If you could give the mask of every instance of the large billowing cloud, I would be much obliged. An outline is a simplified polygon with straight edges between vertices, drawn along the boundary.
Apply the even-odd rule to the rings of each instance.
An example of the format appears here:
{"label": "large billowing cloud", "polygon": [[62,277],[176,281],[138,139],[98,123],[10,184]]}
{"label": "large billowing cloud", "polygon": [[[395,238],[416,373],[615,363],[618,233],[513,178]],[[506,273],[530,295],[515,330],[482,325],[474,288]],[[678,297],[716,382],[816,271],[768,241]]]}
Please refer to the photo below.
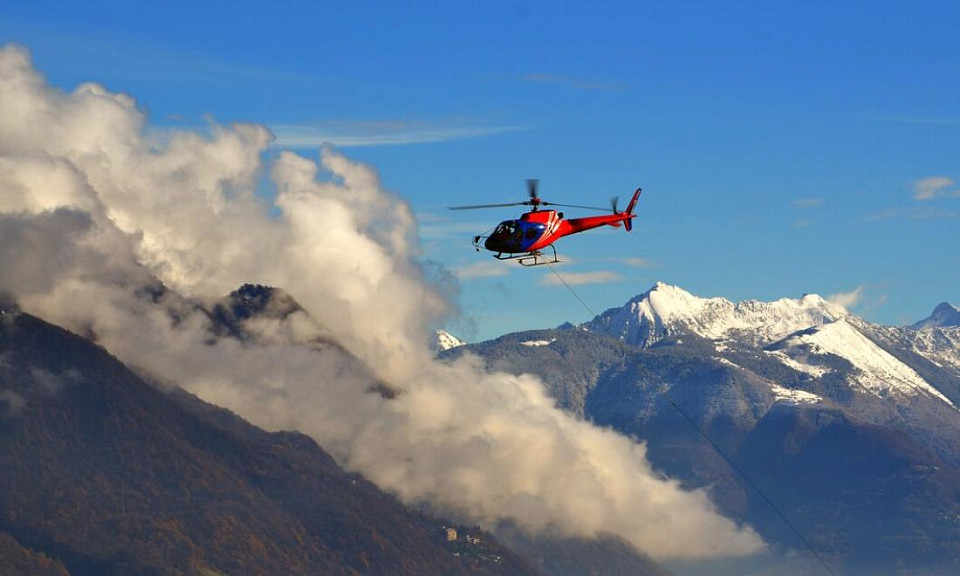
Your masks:
{"label": "large billowing cloud", "polygon": [[[405,500],[487,524],[508,520],[531,530],[548,529],[582,537],[611,531],[658,558],[753,554],[764,546],[755,532],[721,517],[703,492],[687,492],[649,467],[643,445],[558,411],[535,378],[486,372],[469,357],[448,365],[433,360],[427,344],[431,331],[453,310],[417,261],[416,223],[407,204],[381,188],[374,170],[325,149],[321,163],[287,152],[265,167],[262,158],[272,136],[255,125],[212,126],[204,133],[181,131],[148,137],[147,120],[132,98],[88,83],[68,93],[46,85],[22,47],[0,48],[0,291],[14,292],[23,309],[95,337],[117,356],[270,429],[297,429],[313,436],[347,468],[357,470]],[[248,327],[259,336],[254,344],[225,337],[210,343],[209,321],[189,300],[212,302],[246,281],[283,287],[307,310],[283,320],[261,319]],[[377,380],[403,392],[391,400],[369,391]],[[255,193],[263,175],[268,175],[276,200],[267,200]],[[157,279],[170,289],[159,292]]]}

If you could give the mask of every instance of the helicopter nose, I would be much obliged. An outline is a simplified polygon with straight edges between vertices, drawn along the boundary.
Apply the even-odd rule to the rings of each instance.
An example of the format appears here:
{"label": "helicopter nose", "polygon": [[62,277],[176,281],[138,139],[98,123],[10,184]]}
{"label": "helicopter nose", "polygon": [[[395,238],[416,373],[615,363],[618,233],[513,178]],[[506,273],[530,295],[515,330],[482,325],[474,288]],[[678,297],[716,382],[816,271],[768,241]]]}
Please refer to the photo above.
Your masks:
{"label": "helicopter nose", "polygon": [[512,244],[509,240],[505,240],[501,238],[489,237],[484,243],[484,248],[490,251],[505,253],[513,253],[518,251],[517,247]]}

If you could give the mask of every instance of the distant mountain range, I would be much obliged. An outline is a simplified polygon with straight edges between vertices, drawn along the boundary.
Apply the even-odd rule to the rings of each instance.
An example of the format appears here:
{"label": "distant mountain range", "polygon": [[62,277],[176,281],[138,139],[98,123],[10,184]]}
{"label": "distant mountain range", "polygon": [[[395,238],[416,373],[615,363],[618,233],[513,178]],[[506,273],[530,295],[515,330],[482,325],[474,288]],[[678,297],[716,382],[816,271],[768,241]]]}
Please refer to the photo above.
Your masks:
{"label": "distant mountain range", "polygon": [[[580,326],[509,334],[492,341],[466,345],[448,333],[437,334],[441,358],[474,353],[498,370],[539,375],[560,406],[573,413],[646,442],[651,463],[689,488],[706,487],[726,515],[754,526],[772,546],[772,553],[754,563],[667,564],[683,574],[824,573],[774,507],[798,530],[839,575],[960,574],[960,330],[950,304],[940,304],[929,318],[910,327],[876,326],[815,295],[765,302],[699,298],[675,286],[661,284]],[[356,474],[346,473],[312,440],[297,433],[268,433],[183,391],[157,387],[88,340],[17,310],[11,301],[0,298],[0,574],[11,575],[193,574],[206,576],[248,574],[498,574],[571,576],[585,574],[667,576],[670,572],[615,538],[587,542],[526,534],[507,526],[493,527],[493,534],[409,509]],[[234,338],[254,345],[244,323],[265,316],[282,318],[303,310],[287,293],[270,287],[246,285],[210,308],[211,339]],[[700,435],[699,428],[722,450],[733,466]],[[390,398],[393,390],[374,387],[369,391]],[[457,529],[457,539],[448,540],[447,527]]]}
{"label": "distant mountain range", "polygon": [[804,545],[755,490],[697,433],[698,426],[795,526],[836,571],[847,574],[960,574],[960,372],[960,331],[952,305],[942,303],[929,318],[909,328],[873,325],[816,295],[766,302],[702,298],[660,282],[646,292],[580,326],[518,333],[450,350],[444,355],[478,354],[494,369],[539,374],[562,408],[646,442],[652,463],[690,487],[709,487],[725,514],[753,525],[780,550],[795,549],[811,557]]}

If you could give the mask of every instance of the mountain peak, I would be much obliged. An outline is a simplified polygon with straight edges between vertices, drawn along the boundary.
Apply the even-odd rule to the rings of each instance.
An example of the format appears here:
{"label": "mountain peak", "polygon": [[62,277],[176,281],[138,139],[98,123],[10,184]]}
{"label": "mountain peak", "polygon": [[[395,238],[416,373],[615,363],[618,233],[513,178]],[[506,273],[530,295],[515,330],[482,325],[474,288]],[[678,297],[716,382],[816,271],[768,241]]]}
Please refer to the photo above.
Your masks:
{"label": "mountain peak", "polygon": [[[805,293],[799,298],[800,302],[806,305],[827,305],[830,303],[818,294],[814,293]],[[840,306],[834,304],[834,306]]]}
{"label": "mountain peak", "polygon": [[697,297],[677,286],[659,281],[647,291],[631,300],[628,304],[636,304],[638,308],[646,304],[646,308],[656,316],[665,318],[693,313],[701,308],[707,300]]}
{"label": "mountain peak", "polygon": [[653,287],[629,301],[624,307],[608,310],[586,325],[588,329],[607,333],[641,346],[649,346],[673,333],[690,332],[707,339],[718,340],[737,335],[747,338],[760,345],[774,341],[799,330],[838,319],[849,314],[843,307],[833,304],[816,294],[806,294],[798,299],[785,298],[771,302],[749,300],[735,303],[722,297],[700,298],[679,287],[658,281]]}
{"label": "mountain peak", "polygon": [[242,340],[247,340],[250,335],[244,328],[244,322],[256,318],[269,318],[277,320],[283,320],[296,313],[304,311],[296,300],[282,289],[256,284],[244,284],[214,305],[210,314],[214,324],[214,332],[218,335],[230,335]]}
{"label": "mountain peak", "polygon": [[960,327],[960,308],[954,306],[947,302],[941,302],[933,311],[929,317],[910,326],[915,329],[933,328],[940,327]]}
{"label": "mountain peak", "polygon": [[256,284],[244,284],[238,289],[230,293],[225,303],[237,318],[244,319],[261,314],[266,314],[279,318],[284,318],[302,309],[298,302],[282,289]]}
{"label": "mountain peak", "polygon": [[438,329],[435,333],[435,340],[431,343],[433,349],[437,352],[441,352],[464,345],[464,341],[444,330]]}

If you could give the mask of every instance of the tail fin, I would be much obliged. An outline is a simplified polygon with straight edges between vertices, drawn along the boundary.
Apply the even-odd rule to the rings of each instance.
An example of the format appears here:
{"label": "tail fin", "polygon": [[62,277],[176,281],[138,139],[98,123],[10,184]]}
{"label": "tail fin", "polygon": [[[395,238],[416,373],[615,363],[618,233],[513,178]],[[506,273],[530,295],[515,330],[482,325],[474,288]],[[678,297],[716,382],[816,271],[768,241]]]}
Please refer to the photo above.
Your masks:
{"label": "tail fin", "polygon": [[626,231],[632,231],[632,223],[633,211],[639,197],[642,191],[642,188],[637,188],[626,209],[625,214],[628,214],[630,217],[624,220],[624,226]]}

